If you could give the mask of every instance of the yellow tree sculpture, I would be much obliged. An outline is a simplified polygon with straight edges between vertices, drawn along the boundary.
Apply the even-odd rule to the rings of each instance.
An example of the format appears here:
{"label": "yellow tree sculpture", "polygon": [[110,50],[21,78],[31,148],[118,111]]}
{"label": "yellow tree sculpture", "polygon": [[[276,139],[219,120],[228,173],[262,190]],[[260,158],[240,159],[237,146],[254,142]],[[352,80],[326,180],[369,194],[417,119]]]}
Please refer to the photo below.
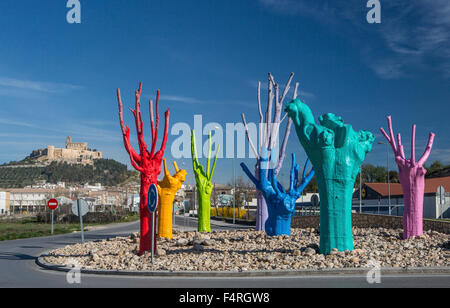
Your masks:
{"label": "yellow tree sculpture", "polygon": [[173,162],[176,172],[172,177],[167,168],[166,159],[163,160],[164,166],[164,177],[162,181],[158,181],[159,205],[158,212],[159,210],[158,221],[158,233],[159,237],[167,238],[172,239],[173,236],[172,231],[172,227],[173,204],[177,191],[181,188],[182,184],[185,180],[187,173],[184,169],[180,170],[177,165],[175,161]]}

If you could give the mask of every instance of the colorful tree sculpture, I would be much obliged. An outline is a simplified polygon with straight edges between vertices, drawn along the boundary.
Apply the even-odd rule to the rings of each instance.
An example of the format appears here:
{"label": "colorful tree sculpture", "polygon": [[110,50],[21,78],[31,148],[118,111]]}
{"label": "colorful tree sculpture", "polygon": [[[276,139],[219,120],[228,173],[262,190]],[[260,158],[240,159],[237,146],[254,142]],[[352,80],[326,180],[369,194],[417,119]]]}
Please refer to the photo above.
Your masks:
{"label": "colorful tree sculpture", "polygon": [[398,146],[395,141],[392,123],[391,116],[387,117],[390,136],[381,128],[382,133],[390,144],[393,150],[399,171],[399,178],[402,186],[404,203],[403,225],[404,227],[403,238],[406,239],[413,236],[419,236],[423,234],[423,206],[426,170],[423,166],[430,155],[435,135],[434,133],[430,133],[427,146],[425,152],[418,162],[415,161],[415,137],[416,125],[412,125],[411,159],[406,159],[400,133],[397,134]]}
{"label": "colorful tree sculpture", "polygon": [[[255,185],[259,191],[263,193],[268,209],[268,218],[265,224],[265,231],[270,236],[291,235],[291,218],[295,211],[296,200],[300,197],[303,190],[308,184],[314,176],[314,169],[306,177],[306,172],[309,160],[306,161],[303,171],[302,180],[298,184],[298,175],[299,167],[296,163],[296,159],[295,154],[292,154],[292,165],[290,173],[290,185],[288,193],[277,180],[275,174],[274,169],[269,169],[268,150],[266,147],[261,155],[260,160],[259,174],[258,177],[260,180],[256,179],[244,163],[240,164],[246,174]],[[269,173],[270,183],[267,177],[267,173]]]}
{"label": "colorful tree sculpture", "polygon": [[[268,102],[264,121],[261,102],[261,82],[258,82],[258,89],[257,94],[258,108],[260,120],[259,129],[259,144],[258,146],[259,152],[257,151],[251,138],[249,132],[244,114],[242,114],[242,119],[246,129],[248,139],[256,158],[255,171],[256,178],[259,178],[259,169],[261,158],[259,154],[270,144],[269,151],[273,148],[278,137],[278,134],[282,120],[281,117],[283,102],[290,89],[290,85],[295,73],[291,73],[281,97],[279,97],[279,85],[274,80],[273,76],[269,72],[268,85]],[[261,190],[257,190],[257,204],[256,227],[256,231],[263,231],[265,228],[265,224],[268,217],[268,211],[266,201]],[[274,172],[276,177],[277,176],[282,166],[285,156],[285,152],[292,124],[292,120],[289,118],[278,159]],[[294,92],[293,99],[297,97],[299,83],[297,83]],[[273,102],[275,98],[275,112],[272,120]]]}
{"label": "colorful tree sculpture", "polygon": [[335,247],[340,251],[353,250],[352,222],[351,217],[352,196],[356,176],[359,172],[366,155],[371,150],[374,139],[373,133],[365,131],[355,132],[350,124],[344,124],[342,118],[330,113],[324,115],[319,118],[320,125],[316,124],[310,108],[300,100],[296,99],[287,104],[286,110],[293,121],[299,139],[314,167],[320,195],[320,253],[329,254]]}
{"label": "colorful tree sculpture", "polygon": [[213,189],[213,185],[211,181],[215,168],[218,154],[220,149],[220,145],[218,145],[215,158],[212,168],[211,170],[210,166],[211,150],[212,145],[211,140],[211,131],[209,134],[209,151],[207,161],[207,168],[205,173],[203,166],[199,162],[197,156],[195,133],[192,129],[191,138],[191,147],[193,167],[194,172],[195,176],[198,195],[199,204],[198,213],[198,232],[211,232],[210,220],[211,212],[211,194]]}
{"label": "colorful tree sculpture", "polygon": [[186,170],[180,170],[174,160],[173,164],[176,172],[172,177],[167,168],[166,159],[163,159],[164,169],[164,173],[165,175],[162,181],[158,181],[159,206],[158,207],[158,236],[164,238],[172,239],[173,236],[172,231],[173,208],[173,204],[177,191],[181,188],[182,184],[185,180],[187,174]]}
{"label": "colorful tree sculpture", "polygon": [[[151,250],[151,235],[152,223],[151,214],[147,207],[147,197],[149,188],[151,184],[157,184],[157,178],[161,171],[161,164],[167,141],[170,115],[169,108],[165,113],[165,126],[164,135],[161,147],[159,151],[155,153],[155,149],[158,135],[159,117],[159,102],[160,90],[157,91],[156,106],[156,127],[154,122],[153,103],[150,99],[149,105],[151,122],[152,144],[150,153],[148,150],[146,142],[144,140],[143,129],[143,125],[140,107],[140,102],[142,91],[142,82],[135,94],[136,104],[135,110],[130,109],[134,116],[137,133],[140,155],[133,149],[130,143],[130,131],[129,127],[124,125],[123,116],[123,106],[121,98],[120,89],[117,89],[117,94],[119,109],[120,124],[121,126],[125,148],[129,155],[131,163],[136,170],[140,172],[141,176],[140,197],[140,244],[139,255]],[[156,240],[153,247],[156,252]],[[156,239],[156,228],[154,228],[155,232]]]}

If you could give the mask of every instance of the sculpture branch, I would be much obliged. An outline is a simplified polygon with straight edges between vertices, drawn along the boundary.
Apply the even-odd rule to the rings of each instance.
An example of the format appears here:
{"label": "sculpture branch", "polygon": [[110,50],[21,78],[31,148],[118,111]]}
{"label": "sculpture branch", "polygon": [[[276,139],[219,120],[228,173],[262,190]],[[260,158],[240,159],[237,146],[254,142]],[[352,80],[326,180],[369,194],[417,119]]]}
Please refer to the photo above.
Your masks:
{"label": "sculpture branch", "polygon": [[431,133],[430,132],[428,141],[427,146],[424,153],[418,163],[420,165],[424,165],[425,163],[428,159],[431,152],[434,141],[435,135],[434,133]]}
{"label": "sculpture branch", "polygon": [[155,132],[155,136],[153,138],[153,143],[156,144],[157,142],[158,135],[159,123],[159,102],[160,92],[161,91],[157,90],[156,107],[156,119]]}
{"label": "sculpture branch", "polygon": [[[259,115],[260,117],[260,124],[258,128],[259,128],[259,143],[258,147],[260,152],[262,150],[263,140],[263,123],[264,123],[262,110],[261,103],[261,82],[258,82],[257,98]],[[259,157],[259,155],[256,156]]]}
{"label": "sculpture branch", "polygon": [[123,106],[121,96],[120,89],[117,89],[117,95],[119,111],[119,117],[121,129],[122,131],[125,148],[130,157],[133,165],[133,160],[138,166],[139,162],[140,164],[141,158],[133,148],[130,143],[130,139],[129,137],[130,131],[129,127],[124,125],[123,114]]}
{"label": "sculpture branch", "polygon": [[[165,113],[165,127],[164,132],[163,139],[160,150],[157,154],[158,154],[162,157],[163,153],[164,154],[166,146],[167,143],[170,118],[170,109],[168,109]],[[155,142],[156,144],[156,141]]]}
{"label": "sculpture branch", "polygon": [[253,152],[254,152],[256,158],[259,159],[259,155],[258,152],[255,147],[250,135],[247,123],[245,118],[245,114],[243,112],[241,115],[244,125],[246,132],[247,138],[249,142]]}
{"label": "sculpture branch", "polygon": [[151,126],[152,142],[155,143],[155,134],[154,117],[153,104],[153,100],[149,100],[149,106],[150,116]]}

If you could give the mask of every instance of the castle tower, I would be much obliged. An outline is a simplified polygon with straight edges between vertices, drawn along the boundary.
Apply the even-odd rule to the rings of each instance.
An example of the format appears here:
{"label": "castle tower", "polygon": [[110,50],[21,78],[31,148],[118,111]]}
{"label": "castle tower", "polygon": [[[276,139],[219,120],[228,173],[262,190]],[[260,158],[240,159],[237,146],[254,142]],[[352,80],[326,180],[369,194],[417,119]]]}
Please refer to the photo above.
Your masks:
{"label": "castle tower", "polygon": [[55,147],[53,146],[48,146],[48,148],[47,155],[48,159],[53,159],[54,157],[54,151]]}
{"label": "castle tower", "polygon": [[68,136],[66,140],[66,149],[68,149],[70,144],[72,143],[72,140],[70,136]]}

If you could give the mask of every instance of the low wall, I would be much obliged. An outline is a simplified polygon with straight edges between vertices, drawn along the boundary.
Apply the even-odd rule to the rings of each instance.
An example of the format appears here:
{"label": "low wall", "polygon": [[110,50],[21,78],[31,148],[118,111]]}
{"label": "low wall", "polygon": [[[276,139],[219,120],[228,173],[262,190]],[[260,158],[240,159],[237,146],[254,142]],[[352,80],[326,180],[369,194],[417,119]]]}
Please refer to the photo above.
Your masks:
{"label": "low wall", "polygon": [[[394,216],[370,214],[352,214],[352,222],[353,226],[358,227],[364,228],[373,227],[377,227],[393,229],[403,229],[403,218],[398,216]],[[293,228],[319,228],[320,220],[320,216],[299,216],[292,218],[292,224],[291,224]],[[424,219],[423,227],[425,231],[431,230],[447,234],[450,234],[450,221],[440,221],[434,220]]]}

